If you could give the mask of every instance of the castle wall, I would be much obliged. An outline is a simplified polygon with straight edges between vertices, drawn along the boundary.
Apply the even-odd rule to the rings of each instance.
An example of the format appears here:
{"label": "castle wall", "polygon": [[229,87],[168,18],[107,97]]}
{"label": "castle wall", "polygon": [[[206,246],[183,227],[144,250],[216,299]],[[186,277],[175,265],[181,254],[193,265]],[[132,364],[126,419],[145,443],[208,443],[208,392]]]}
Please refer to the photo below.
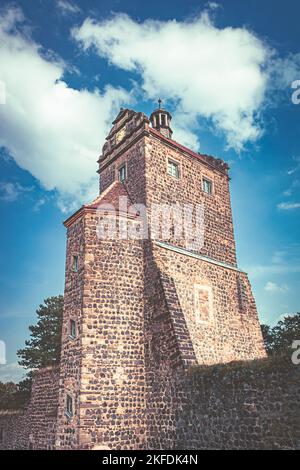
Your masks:
{"label": "castle wall", "polygon": [[85,320],[82,332],[82,361],[80,419],[80,445],[86,443],[90,446],[118,449],[131,449],[144,448],[145,430],[145,412],[146,408],[145,395],[144,327],[144,306],[143,291],[144,287],[143,264],[143,248],[141,242],[132,240],[99,241],[96,234],[97,217],[88,214],[85,229],[86,251],[86,278],[84,290],[83,316]]}
{"label": "castle wall", "polygon": [[125,182],[123,183],[129,194],[132,203],[145,204],[145,193],[146,189],[145,170],[145,137],[140,137],[138,141],[132,145],[129,149],[125,150],[117,159],[110,162],[100,171],[100,193],[106,190],[114,181],[118,181],[119,176],[118,173],[118,169],[124,164],[126,164],[126,173],[127,177]]}
{"label": "castle wall", "polygon": [[183,398],[177,406],[176,416],[177,430],[177,439],[175,448],[180,449],[287,449],[300,450],[300,416],[299,401],[300,385],[299,368],[292,365],[290,358],[275,358],[248,362],[243,362],[204,368],[195,367],[189,375],[175,378],[178,396]]}
{"label": "castle wall", "polygon": [[168,311],[161,277],[153,256],[152,242],[144,242],[144,288],[145,310],[144,314],[145,320],[145,350],[147,417],[147,449],[172,449],[176,440],[176,423],[175,418],[176,392],[174,381],[174,372],[179,369],[183,371],[183,360],[176,328]]}
{"label": "castle wall", "polygon": [[[198,364],[207,365],[226,363],[236,360],[250,360],[266,357],[256,309],[247,275],[235,269],[223,267],[201,259],[171,250],[154,243],[145,245],[145,331],[146,343],[147,413],[148,432],[147,445],[149,449],[170,449],[177,448],[179,435],[178,426],[181,421],[187,419],[186,415],[190,401],[194,399],[194,388],[197,384],[191,383],[186,371]],[[206,323],[198,323],[195,316],[194,285],[209,285],[213,291],[212,319]],[[237,286],[241,277],[246,287],[242,306],[238,299]],[[202,432],[199,422],[199,429],[194,429],[195,434]],[[221,402],[217,406],[223,408]]]}
{"label": "castle wall", "polygon": [[57,420],[58,394],[59,372],[57,367],[48,367],[35,372],[32,385],[31,398],[28,406],[25,410],[21,410],[14,412],[4,411],[0,412],[0,429],[3,434],[3,440],[0,444],[0,449],[54,449],[55,445],[56,424]]}
{"label": "castle wall", "polygon": [[[202,247],[202,239],[196,242],[194,251],[221,261],[236,265],[236,257],[230,197],[228,175],[209,166],[199,159],[189,156],[178,150],[167,145],[159,139],[152,136],[146,137],[146,147],[147,205],[148,209],[154,204],[180,204],[182,207],[187,204],[195,205],[204,204],[204,243]],[[167,173],[167,163],[169,158],[179,164],[180,179],[176,179]],[[213,182],[213,195],[206,194],[202,189],[202,177],[206,177]],[[171,243],[184,248],[188,248],[186,239],[170,239]]]}
{"label": "castle wall", "polygon": [[[169,285],[164,288],[167,309],[170,315],[178,317],[177,323],[186,324],[186,333],[179,331],[177,340],[181,350],[185,356],[189,353],[184,348],[192,347],[198,364],[211,364],[224,363],[236,360],[250,360],[266,356],[256,308],[247,274],[229,267],[225,267],[191,256],[192,252],[178,253],[174,247],[165,248],[154,243],[153,250],[154,259],[161,276],[163,287]],[[203,317],[197,315],[195,303],[196,290],[199,286],[210,291],[210,308],[207,316]]]}
{"label": "castle wall", "polygon": [[[80,386],[80,379],[82,340],[83,310],[82,312],[83,299],[85,258],[84,218],[80,217],[68,230],[66,257],[66,271],[64,301],[64,309],[62,331],[61,365],[60,374],[58,419],[57,428],[57,447],[77,448],[79,440],[79,429],[80,423],[78,410],[79,406]],[[65,415],[67,394],[73,401],[74,415],[71,420]],[[76,338],[71,337],[70,324],[71,320],[75,321],[76,329]],[[73,256],[78,256],[78,270],[74,273],[73,266]]]}
{"label": "castle wall", "polygon": [[[73,253],[79,253],[79,268],[77,273],[71,272],[71,265],[67,262],[67,277],[65,297],[64,329],[60,391],[59,417],[57,439],[57,446],[64,449],[87,448],[108,448],[120,449],[143,448],[145,436],[145,406],[144,320],[143,279],[143,248],[141,242],[124,240],[98,240],[97,229],[100,215],[95,211],[91,211],[75,221],[68,229],[68,239],[67,260],[72,258]],[[68,322],[75,314],[78,324],[78,337],[75,341],[68,336]],[[71,417],[66,416],[66,395],[73,397],[74,413]]]}
{"label": "castle wall", "polygon": [[163,373],[159,370],[156,381],[152,383],[153,398],[156,407],[162,411],[162,422],[157,421],[157,427],[152,427],[155,432],[149,434],[147,449],[200,450],[249,450],[253,449],[272,450],[300,450],[300,416],[299,401],[300,385],[299,368],[292,365],[290,358],[268,358],[249,362],[245,361],[213,366],[195,366],[187,371],[179,369]]}

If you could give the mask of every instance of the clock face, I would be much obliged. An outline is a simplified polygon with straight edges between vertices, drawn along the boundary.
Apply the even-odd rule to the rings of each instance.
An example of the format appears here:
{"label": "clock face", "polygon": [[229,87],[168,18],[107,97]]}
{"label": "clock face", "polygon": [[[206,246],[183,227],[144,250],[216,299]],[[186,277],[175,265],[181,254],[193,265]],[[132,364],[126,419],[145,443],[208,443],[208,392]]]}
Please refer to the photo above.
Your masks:
{"label": "clock face", "polygon": [[124,137],[126,133],[126,126],[124,126],[117,132],[116,137],[116,143],[119,143]]}

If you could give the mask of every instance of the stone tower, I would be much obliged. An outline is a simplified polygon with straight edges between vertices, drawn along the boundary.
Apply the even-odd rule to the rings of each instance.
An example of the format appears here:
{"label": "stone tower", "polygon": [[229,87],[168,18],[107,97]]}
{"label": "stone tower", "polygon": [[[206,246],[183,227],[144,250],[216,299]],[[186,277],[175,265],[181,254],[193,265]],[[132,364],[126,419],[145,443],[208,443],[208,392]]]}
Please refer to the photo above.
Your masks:
{"label": "stone tower", "polygon": [[179,371],[182,375],[191,365],[200,364],[208,365],[264,357],[265,353],[255,304],[247,274],[237,267],[230,198],[228,167],[222,160],[196,153],[171,139],[170,113],[160,107],[152,113],[150,120],[143,114],[127,109],[121,109],[106,140],[99,160],[100,196],[91,203],[83,206],[65,222],[67,233],[66,282],[56,448],[69,449],[99,448],[118,449],[172,448],[176,433],[173,378]]}

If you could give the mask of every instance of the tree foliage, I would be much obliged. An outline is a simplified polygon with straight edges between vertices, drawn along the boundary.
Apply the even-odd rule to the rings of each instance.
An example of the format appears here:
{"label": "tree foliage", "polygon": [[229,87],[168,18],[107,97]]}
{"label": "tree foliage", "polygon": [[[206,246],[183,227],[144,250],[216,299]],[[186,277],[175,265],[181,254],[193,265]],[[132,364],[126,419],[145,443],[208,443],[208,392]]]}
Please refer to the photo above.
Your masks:
{"label": "tree foliage", "polygon": [[18,384],[11,382],[4,383],[0,382],[0,409],[11,410],[16,410],[24,407],[27,403],[29,398],[31,386],[31,381],[29,377]]}
{"label": "tree foliage", "polygon": [[36,312],[38,320],[36,325],[29,326],[31,339],[25,341],[25,348],[18,351],[18,355],[20,359],[19,364],[29,370],[25,379],[16,384],[12,382],[4,383],[0,382],[0,409],[13,410],[23,408],[28,402],[30,397],[32,381],[32,370],[43,367],[58,364],[60,360],[62,324],[63,312],[63,296],[59,296],[47,298],[39,307]]}
{"label": "tree foliage", "polygon": [[25,348],[19,350],[17,354],[20,358],[19,364],[24,367],[30,370],[58,364],[60,360],[61,344],[61,337],[63,310],[63,296],[50,297],[43,301],[45,303],[40,305],[36,312],[37,313],[38,321],[36,325],[32,325],[29,327],[31,339],[25,341]]}
{"label": "tree foliage", "polygon": [[282,320],[279,321],[273,328],[268,325],[261,325],[262,332],[266,348],[268,354],[272,356],[276,356],[291,355],[294,350],[292,347],[294,341],[300,340],[300,311],[294,315],[285,316]]}

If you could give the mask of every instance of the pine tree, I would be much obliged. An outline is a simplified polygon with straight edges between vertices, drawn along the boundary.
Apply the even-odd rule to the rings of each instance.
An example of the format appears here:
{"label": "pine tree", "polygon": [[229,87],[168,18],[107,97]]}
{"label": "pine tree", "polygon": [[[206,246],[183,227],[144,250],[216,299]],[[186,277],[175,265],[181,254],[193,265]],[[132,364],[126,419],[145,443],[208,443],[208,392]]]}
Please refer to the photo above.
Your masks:
{"label": "pine tree", "polygon": [[20,358],[19,364],[24,367],[30,370],[48,366],[58,364],[60,360],[61,344],[61,337],[63,310],[63,296],[50,297],[43,301],[45,303],[40,305],[36,312],[37,313],[38,321],[36,325],[32,325],[29,327],[31,339],[25,341],[25,348],[19,350],[17,354]]}

